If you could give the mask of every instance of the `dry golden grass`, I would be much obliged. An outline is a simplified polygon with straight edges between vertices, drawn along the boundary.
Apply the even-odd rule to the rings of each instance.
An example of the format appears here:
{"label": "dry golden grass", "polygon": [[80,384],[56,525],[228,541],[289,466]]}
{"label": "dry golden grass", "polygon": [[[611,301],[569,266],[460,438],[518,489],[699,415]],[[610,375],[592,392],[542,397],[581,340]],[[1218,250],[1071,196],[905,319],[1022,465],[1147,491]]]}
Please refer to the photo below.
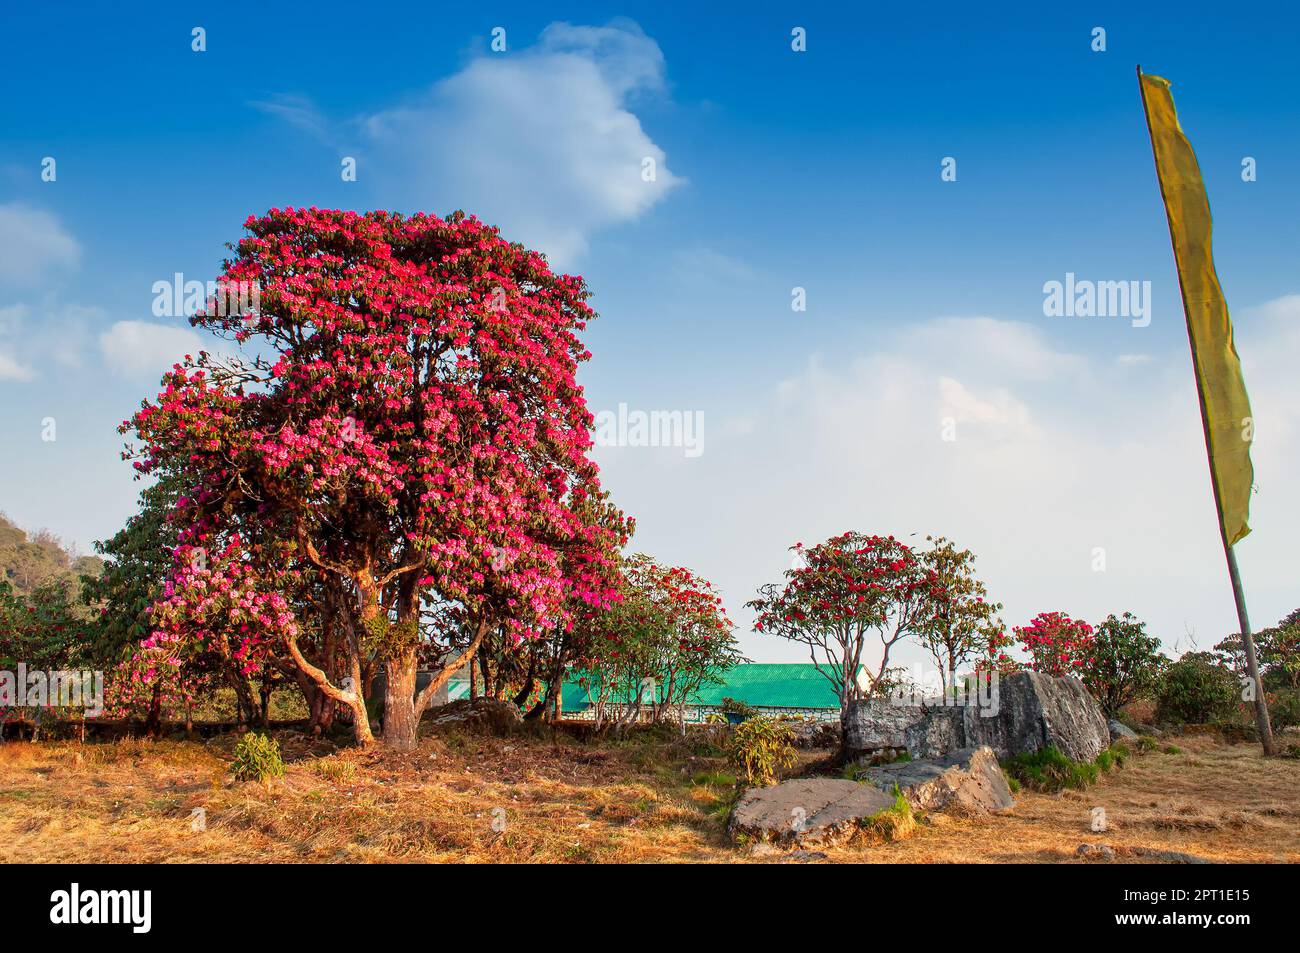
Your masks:
{"label": "dry golden grass", "polygon": [[[225,773],[234,737],[198,742],[0,744],[0,861],[206,862],[777,862],[783,855],[756,855],[728,844],[723,829],[732,790],[718,760],[692,754],[685,746],[647,738],[616,744],[525,736],[505,738],[450,734],[427,738],[409,755],[341,749],[287,732],[280,735],[287,762],[286,777],[269,787],[231,782]],[[1215,861],[1300,861],[1300,761],[1264,759],[1249,745],[1226,745],[1210,737],[1187,737],[1177,741],[1183,753],[1136,755],[1089,791],[1047,795],[1024,792],[1006,816],[975,818],[940,815],[924,818],[909,838],[893,842],[865,838],[827,853],[827,860],[882,862],[1080,862],[1074,852],[1080,843],[1109,843],[1121,861],[1152,861],[1151,851],[1185,852]],[[1090,810],[1105,806],[1111,831],[1090,832]],[[190,813],[205,807],[207,830],[191,832]]]}

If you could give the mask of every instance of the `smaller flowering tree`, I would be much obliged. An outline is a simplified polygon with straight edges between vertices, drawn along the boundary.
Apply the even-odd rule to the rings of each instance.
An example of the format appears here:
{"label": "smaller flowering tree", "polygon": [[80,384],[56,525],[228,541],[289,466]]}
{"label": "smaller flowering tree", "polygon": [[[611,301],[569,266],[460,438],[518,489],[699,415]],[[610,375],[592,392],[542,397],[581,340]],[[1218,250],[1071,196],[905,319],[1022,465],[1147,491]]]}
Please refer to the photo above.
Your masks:
{"label": "smaller flowering tree", "polygon": [[986,586],[974,574],[975,555],[970,550],[961,550],[944,537],[926,537],[932,547],[921,555],[922,562],[935,576],[929,587],[919,632],[920,641],[936,661],[950,690],[955,685],[957,668],[974,657],[990,656],[992,643],[1003,639],[1003,624],[997,614],[1002,608],[1001,604],[988,600]]}
{"label": "smaller flowering tree", "polygon": [[733,626],[713,586],[687,568],[662,565],[639,553],[624,561],[619,598],[607,611],[592,613],[586,622],[588,655],[582,664],[584,683],[595,702],[597,721],[623,725],[639,717],[647,708],[654,721],[662,721],[673,711],[684,728],[686,707],[704,685],[719,682],[728,668],[743,660],[733,636]]}
{"label": "smaller flowering tree", "polygon": [[757,613],[754,630],[806,645],[815,668],[830,681],[840,699],[842,717],[852,701],[875,694],[886,684],[892,648],[908,634],[922,630],[928,598],[939,577],[911,548],[892,537],[847,532],[807,549],[799,542],[790,549],[796,556],[783,584],[769,584],[760,588],[758,598],[746,604]]}
{"label": "smaller flowering tree", "polygon": [[1159,652],[1160,640],[1146,632],[1144,623],[1127,611],[1119,617],[1112,614],[1095,628],[1090,646],[1090,661],[1083,669],[1083,681],[1108,716],[1113,717],[1123,707],[1154,688],[1168,660]]}
{"label": "smaller flowering tree", "polygon": [[1030,659],[1029,668],[1047,675],[1082,677],[1093,658],[1094,642],[1093,630],[1086,622],[1074,619],[1062,612],[1047,612],[1038,614],[1027,626],[1014,628],[1017,641]]}

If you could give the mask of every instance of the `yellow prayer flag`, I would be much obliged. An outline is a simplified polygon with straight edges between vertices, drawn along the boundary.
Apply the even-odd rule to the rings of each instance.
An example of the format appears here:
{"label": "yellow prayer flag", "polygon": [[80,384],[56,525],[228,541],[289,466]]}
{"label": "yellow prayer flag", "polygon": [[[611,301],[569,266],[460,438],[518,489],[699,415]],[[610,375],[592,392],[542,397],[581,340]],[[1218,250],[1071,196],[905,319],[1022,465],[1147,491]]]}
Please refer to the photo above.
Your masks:
{"label": "yellow prayer flag", "polygon": [[1167,79],[1139,73],[1141,91],[1176,262],[1201,405],[1215,497],[1225,541],[1230,546],[1251,532],[1247,524],[1253,473],[1249,452],[1254,428],[1229,314],[1213,262],[1211,214],[1197,159],[1179,123]]}

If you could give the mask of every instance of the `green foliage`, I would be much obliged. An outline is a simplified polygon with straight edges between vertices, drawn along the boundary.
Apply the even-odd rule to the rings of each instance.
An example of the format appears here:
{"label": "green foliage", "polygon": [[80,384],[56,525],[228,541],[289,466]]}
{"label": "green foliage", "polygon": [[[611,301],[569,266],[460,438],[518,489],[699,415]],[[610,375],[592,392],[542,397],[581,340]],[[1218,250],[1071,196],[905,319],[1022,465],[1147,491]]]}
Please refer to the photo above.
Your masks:
{"label": "green foliage", "polygon": [[74,589],[81,574],[95,575],[99,571],[100,561],[94,557],[81,556],[63,544],[61,540],[48,531],[40,530],[30,535],[0,513],[0,582],[8,582],[15,594],[25,597],[43,587],[54,586]]}
{"label": "green foliage", "polygon": [[1159,744],[1156,739],[1148,735],[1139,735],[1136,742],[1139,753],[1147,753],[1155,750],[1159,748]]}
{"label": "green foliage", "polygon": [[893,804],[867,818],[864,827],[890,840],[902,839],[914,831],[917,825],[911,805],[903,794],[898,784],[895,784],[890,792],[894,799]]}
{"label": "green foliage", "polygon": [[1146,632],[1144,623],[1127,611],[1119,617],[1111,614],[1094,629],[1090,656],[1084,666],[1084,683],[1109,717],[1115,717],[1122,707],[1149,693],[1157,686],[1161,673],[1170,662],[1160,651],[1160,640]]}
{"label": "green foliage", "polygon": [[760,711],[756,708],[746,703],[729,697],[723,697],[719,706],[724,713],[736,715],[743,719],[745,719],[756,716]]}
{"label": "green foliage", "polygon": [[733,788],[736,784],[736,777],[732,774],[722,771],[708,771],[696,773],[692,779],[692,783],[699,786],[723,788]]}
{"label": "green foliage", "polygon": [[229,771],[237,781],[256,781],[267,784],[273,779],[283,776],[285,770],[278,742],[268,735],[250,732],[240,739],[234,750],[234,755]]}
{"label": "green foliage", "polygon": [[1104,772],[1108,772],[1115,768],[1122,767],[1128,755],[1128,749],[1122,744],[1116,743],[1099,753],[1094,763]]}
{"label": "green foliage", "polygon": [[1057,747],[1049,745],[1032,753],[1015,755],[1003,762],[1003,768],[1008,777],[1033,790],[1048,793],[1054,793],[1066,789],[1082,790],[1098,780],[1103,769],[1098,763],[1078,762],[1069,759]]}
{"label": "green foliage", "polygon": [[89,633],[88,652],[97,663],[107,668],[129,656],[142,639],[147,637],[151,628],[150,611],[161,591],[164,580],[172,565],[171,553],[178,540],[178,529],[166,519],[180,494],[180,481],[175,477],[166,475],[140,493],[140,511],[129,518],[125,526],[109,539],[95,544],[102,561],[100,573],[82,577],[82,599],[93,611],[94,624]]}
{"label": "green foliage", "polygon": [[778,773],[796,763],[797,755],[794,746],[794,733],[790,724],[771,717],[759,716],[747,720],[736,726],[731,736],[727,750],[729,762],[738,776],[743,776],[749,784],[763,786],[775,783]]}
{"label": "green foliage", "polygon": [[1240,698],[1238,678],[1212,654],[1203,652],[1190,652],[1168,667],[1160,681],[1157,693],[1156,721],[1183,724],[1203,724],[1228,717],[1233,713]]}
{"label": "green foliage", "polygon": [[12,670],[21,662],[34,669],[66,669],[79,668],[84,660],[85,631],[87,624],[70,596],[67,580],[52,580],[41,584],[26,594],[16,593],[9,582],[0,580],[0,670]]}
{"label": "green foliage", "polygon": [[[1296,609],[1274,626],[1255,632],[1253,638],[1262,678],[1266,687],[1300,691],[1300,609]],[[1243,640],[1240,634],[1234,634],[1215,646],[1216,652],[1239,676],[1247,672]]]}
{"label": "green foliage", "polygon": [[1300,691],[1288,688],[1283,688],[1267,694],[1268,704],[1272,726],[1275,731],[1300,725]]}

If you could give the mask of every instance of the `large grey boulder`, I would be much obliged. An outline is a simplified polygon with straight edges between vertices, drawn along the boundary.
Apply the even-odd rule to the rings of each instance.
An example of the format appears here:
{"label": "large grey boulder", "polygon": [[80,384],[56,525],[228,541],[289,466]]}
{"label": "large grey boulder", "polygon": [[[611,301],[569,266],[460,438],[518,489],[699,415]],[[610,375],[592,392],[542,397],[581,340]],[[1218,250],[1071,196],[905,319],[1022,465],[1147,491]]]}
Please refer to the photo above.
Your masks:
{"label": "large grey boulder", "polygon": [[965,746],[987,744],[1002,756],[1033,752],[1051,744],[1074,761],[1092,761],[1111,743],[1107,720],[1100,707],[1080,681],[1072,676],[1055,677],[1033,672],[1021,672],[1000,678],[997,715],[981,718],[981,709],[967,709],[975,715],[965,733]]}
{"label": "large grey boulder", "polygon": [[728,832],[733,838],[748,837],[760,842],[786,846],[812,847],[831,846],[850,839],[870,817],[893,806],[893,798],[875,786],[842,779],[811,778],[788,781],[772,787],[749,789],[741,798],[734,809],[728,824]]}
{"label": "large grey boulder", "polygon": [[993,750],[986,746],[977,748],[957,749],[940,758],[925,760],[895,763],[869,768],[861,775],[864,781],[886,792],[893,792],[895,784],[915,811],[935,811],[956,807],[979,814],[1010,809],[1014,803],[1009,786]]}
{"label": "large grey boulder", "polygon": [[1080,681],[1072,677],[1054,677],[1035,672],[1019,672],[999,677],[994,704],[929,707],[922,718],[906,730],[906,747],[915,759],[941,758],[957,748],[991,747],[999,758],[1033,752],[1052,744],[1073,761],[1091,761],[1111,743],[1107,718]]}
{"label": "large grey boulder", "polygon": [[849,753],[856,756],[891,749],[901,749],[906,747],[906,731],[925,716],[926,710],[925,706],[899,704],[891,699],[872,698],[851,702],[843,718],[844,734],[844,747]]}

